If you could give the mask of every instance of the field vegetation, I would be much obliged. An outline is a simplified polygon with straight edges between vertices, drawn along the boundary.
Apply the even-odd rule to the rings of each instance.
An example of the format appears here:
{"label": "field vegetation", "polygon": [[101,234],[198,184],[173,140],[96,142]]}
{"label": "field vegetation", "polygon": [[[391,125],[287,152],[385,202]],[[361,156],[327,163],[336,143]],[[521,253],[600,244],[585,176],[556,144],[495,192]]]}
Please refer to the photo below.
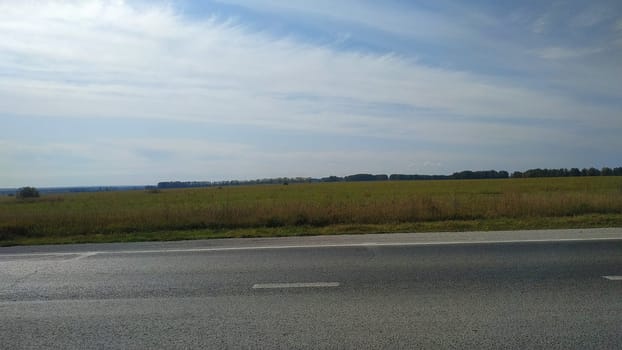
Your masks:
{"label": "field vegetation", "polygon": [[0,201],[0,245],[19,244],[197,238],[409,231],[429,231],[622,226],[622,176],[608,177],[545,178],[476,180],[402,181],[326,183],[215,187],[205,188],[63,194],[29,198],[3,197]]}

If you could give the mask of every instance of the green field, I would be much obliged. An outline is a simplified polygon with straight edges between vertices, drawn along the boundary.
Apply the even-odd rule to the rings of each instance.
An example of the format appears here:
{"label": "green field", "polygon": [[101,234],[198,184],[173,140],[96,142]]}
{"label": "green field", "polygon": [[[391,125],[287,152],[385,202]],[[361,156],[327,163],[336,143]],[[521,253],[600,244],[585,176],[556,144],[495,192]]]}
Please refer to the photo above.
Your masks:
{"label": "green field", "polygon": [[157,193],[146,191],[106,192],[51,195],[32,200],[21,200],[7,196],[0,198],[0,245],[21,244],[152,240],[350,233],[411,231],[442,231],[622,226],[622,177],[577,177],[569,178],[363,182],[243,186],[235,187],[163,190]]}

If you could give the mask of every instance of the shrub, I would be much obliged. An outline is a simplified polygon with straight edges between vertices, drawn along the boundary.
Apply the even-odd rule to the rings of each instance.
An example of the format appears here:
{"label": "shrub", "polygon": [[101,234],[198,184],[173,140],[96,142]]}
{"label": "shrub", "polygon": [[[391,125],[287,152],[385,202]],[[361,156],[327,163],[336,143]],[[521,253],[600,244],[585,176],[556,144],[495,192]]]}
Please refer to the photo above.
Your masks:
{"label": "shrub", "polygon": [[18,189],[16,194],[18,199],[19,198],[21,199],[26,198],[35,198],[40,197],[39,191],[36,188],[32,187],[24,187],[19,189]]}

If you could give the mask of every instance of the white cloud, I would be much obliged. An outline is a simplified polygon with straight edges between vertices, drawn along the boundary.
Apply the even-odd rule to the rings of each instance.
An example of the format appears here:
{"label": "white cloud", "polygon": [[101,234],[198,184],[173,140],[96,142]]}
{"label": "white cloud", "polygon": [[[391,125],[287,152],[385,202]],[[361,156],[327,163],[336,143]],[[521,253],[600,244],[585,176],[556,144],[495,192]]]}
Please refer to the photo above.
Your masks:
{"label": "white cloud", "polygon": [[[236,24],[211,19],[192,22],[184,20],[167,7],[151,7],[139,10],[123,2],[55,2],[45,5],[0,5],[0,58],[0,68],[10,73],[0,84],[0,112],[12,114],[88,117],[126,117],[205,121],[224,121],[287,128],[295,121],[296,127],[316,127],[318,119],[332,119],[338,127],[342,113],[330,113],[338,107],[330,102],[344,99],[369,103],[401,104],[444,111],[448,114],[493,116],[497,118],[520,117],[580,118],[586,109],[560,96],[542,94],[481,78],[468,73],[431,68],[398,56],[336,51],[330,47],[312,46],[286,38],[274,38],[262,33],[251,32]],[[322,102],[295,100],[283,98],[291,95],[312,96]],[[359,115],[365,120],[365,111],[350,111]],[[556,48],[552,54],[565,54]],[[323,113],[311,113],[318,108]]]}
{"label": "white cloud", "polygon": [[545,59],[554,60],[559,60],[579,58],[598,53],[604,50],[601,48],[579,48],[557,47],[549,47],[534,51],[538,56]]}
{"label": "white cloud", "polygon": [[[432,67],[400,55],[342,51],[330,45],[312,45],[294,37],[277,37],[223,18],[189,19],[180,15],[171,7],[147,3],[137,6],[121,1],[94,1],[0,2],[0,114],[17,118],[25,116],[92,118],[130,118],[251,125],[268,128],[383,137],[394,140],[415,139],[433,144],[458,145],[513,145],[550,138],[571,144],[576,136],[537,127],[540,120],[573,125],[589,123],[620,128],[618,108],[578,101],[560,89],[555,91],[517,85],[514,80]],[[339,164],[344,173],[362,171],[361,164],[399,171],[399,164],[443,159],[442,164],[454,164],[465,155],[439,152],[354,152],[348,151],[260,153],[253,148],[257,145],[234,142],[223,144],[186,140],[179,134],[167,139],[93,141],[89,144],[60,144],[11,146],[12,154],[23,152],[48,157],[33,174],[73,173],[102,173],[114,164],[123,164],[116,172],[157,174],[156,182],[186,163],[188,176],[203,178],[204,169],[222,169],[223,178],[245,173],[269,176],[292,175],[324,175]],[[422,12],[411,18],[410,13],[374,12],[372,7],[323,2],[313,7],[319,16],[330,16],[329,6],[338,6],[334,14],[341,21],[349,21],[402,35],[447,37],[464,35],[454,26],[446,26],[446,20]],[[580,58],[598,52],[593,49],[571,49],[555,45],[534,53],[549,60]],[[54,155],[61,153],[89,160],[83,168],[62,169]],[[283,10],[305,12],[309,6],[301,2],[276,3],[275,7],[286,6]],[[165,172],[157,158],[164,159],[168,153],[175,162]],[[284,161],[300,173],[284,174]],[[524,126],[507,126],[517,120],[531,121]],[[620,86],[614,78],[604,87],[613,92],[609,85]],[[546,29],[545,17],[534,29]],[[393,106],[405,107],[396,112],[387,112]],[[571,81],[569,85],[580,86],[583,82]],[[210,178],[217,179],[220,173],[211,173]]]}
{"label": "white cloud", "polygon": [[[296,15],[302,18],[319,18],[358,25],[398,35],[428,40],[432,38],[467,37],[474,34],[471,30],[460,25],[435,12],[406,6],[399,8],[393,8],[389,6],[382,6],[381,3],[371,2],[364,3],[354,0],[333,1],[329,0],[317,0],[312,2],[303,0],[219,0],[218,2],[249,8],[255,11],[281,14]],[[463,10],[462,16],[476,15]],[[484,16],[479,14],[478,20],[484,20]]]}

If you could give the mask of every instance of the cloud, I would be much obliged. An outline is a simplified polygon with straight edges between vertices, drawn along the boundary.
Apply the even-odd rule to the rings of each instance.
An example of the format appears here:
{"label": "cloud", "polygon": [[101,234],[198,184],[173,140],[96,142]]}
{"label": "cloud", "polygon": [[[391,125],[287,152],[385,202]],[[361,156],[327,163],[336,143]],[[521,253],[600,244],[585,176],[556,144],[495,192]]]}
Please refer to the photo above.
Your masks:
{"label": "cloud", "polygon": [[[169,8],[155,6],[140,10],[123,2],[53,2],[44,6],[24,5],[4,5],[0,10],[0,29],[4,34],[0,43],[1,67],[8,75],[0,83],[0,112],[13,114],[88,117],[113,117],[156,118],[212,122],[251,123],[283,128],[292,126],[313,128],[330,118],[339,128],[358,115],[365,121],[366,110],[338,111],[340,100],[354,101],[355,106],[373,103],[400,104],[443,111],[447,114],[489,116],[497,118],[522,117],[579,118],[585,109],[560,96],[542,94],[464,72],[433,68],[390,53],[381,55],[337,50],[331,47],[310,45],[287,38],[276,38],[264,33],[251,31],[235,23],[209,18],[203,21],[187,21]],[[316,101],[294,101],[281,98],[293,94],[312,96]],[[569,54],[559,49],[552,49],[549,56]]]}
{"label": "cloud", "polygon": [[601,48],[576,48],[554,47],[548,47],[536,51],[537,55],[542,58],[552,60],[559,60],[579,58],[584,57],[590,55],[596,54],[604,50]]}
{"label": "cloud", "polygon": [[[10,158],[5,148],[3,158],[22,165],[18,154],[38,155],[37,171],[14,172],[11,182],[27,173],[37,176],[72,173],[90,175],[111,172],[123,183],[139,172],[148,183],[164,178],[174,179],[176,174],[201,179],[240,177],[240,173],[261,176],[300,175],[322,175],[334,168],[345,173],[365,170],[363,165],[373,164],[373,169],[400,172],[400,164],[442,163],[449,172],[470,162],[485,165],[506,158],[491,151],[480,155],[465,152],[484,148],[517,150],[524,143],[539,145],[558,142],[571,149],[574,143],[586,145],[577,130],[594,130],[593,124],[611,130],[620,130],[619,105],[603,103],[589,96],[619,98],[619,80],[601,78],[617,76],[608,65],[586,64],[600,49],[539,41],[540,49],[513,44],[498,46],[491,38],[490,49],[511,47],[508,53],[490,56],[500,62],[504,56],[530,69],[524,74],[499,74],[493,69],[460,69],[425,63],[403,53],[344,49],[340,42],[319,44],[294,34],[278,34],[225,17],[188,18],[173,6],[155,2],[93,1],[0,2],[0,113],[4,119],[38,117],[50,118],[135,119],[148,124],[159,119],[193,128],[224,124],[230,127],[230,143],[185,138],[179,131],[166,137],[131,140],[105,135],[88,143],[66,142],[12,144]],[[414,40],[441,43],[465,41],[461,54],[469,58],[490,36],[477,32],[481,26],[429,11],[346,2],[262,2],[251,1],[237,5],[274,12],[295,13],[309,22],[321,17],[344,23],[342,40],[350,40],[360,25]],[[238,126],[331,137],[361,136],[398,144],[392,151],[361,151],[328,147],[320,152],[299,149],[294,143],[289,151],[266,151],[270,140],[235,135]],[[597,142],[600,150],[620,143],[608,136]],[[544,15],[534,30],[544,32],[549,22]],[[500,24],[483,15],[485,25],[494,27]],[[61,158],[60,154],[81,159],[77,163]],[[527,55],[541,58],[521,63]],[[506,63],[505,72],[517,68],[511,63]],[[417,154],[417,147],[427,149]]]}
{"label": "cloud", "polygon": [[[311,2],[302,0],[219,0],[220,3],[232,4],[250,9],[254,11],[283,15],[296,16],[302,20],[319,19],[350,24],[370,28],[397,35],[426,40],[433,38],[464,37],[473,34],[470,30],[434,11],[407,6],[395,7],[390,4],[382,6],[374,2],[361,3],[360,1],[344,0],[338,2],[327,0],[319,0]],[[462,15],[468,15],[465,10]],[[429,28],[434,28],[433,32]]]}

